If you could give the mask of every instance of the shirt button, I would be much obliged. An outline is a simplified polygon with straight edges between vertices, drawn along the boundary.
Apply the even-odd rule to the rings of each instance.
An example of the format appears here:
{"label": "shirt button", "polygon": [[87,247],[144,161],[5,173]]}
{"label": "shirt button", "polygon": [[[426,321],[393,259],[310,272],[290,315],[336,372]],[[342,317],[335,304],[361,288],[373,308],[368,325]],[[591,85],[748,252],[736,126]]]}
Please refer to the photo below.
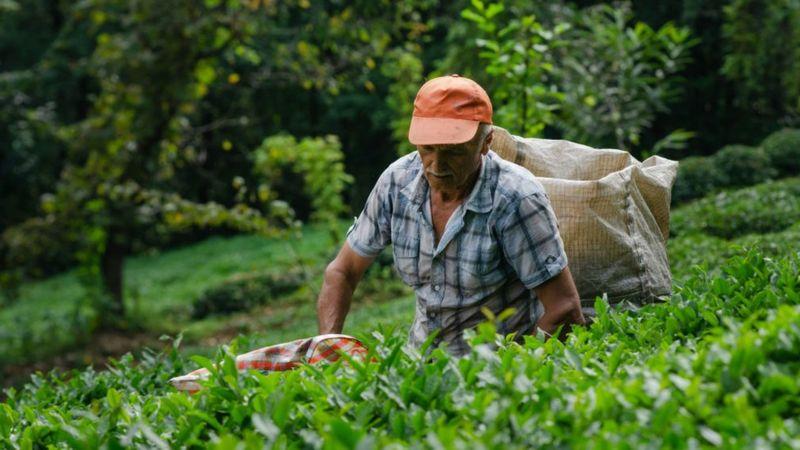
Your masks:
{"label": "shirt button", "polygon": [[438,285],[434,285],[433,288],[434,291],[438,292],[440,290],[440,286]]}

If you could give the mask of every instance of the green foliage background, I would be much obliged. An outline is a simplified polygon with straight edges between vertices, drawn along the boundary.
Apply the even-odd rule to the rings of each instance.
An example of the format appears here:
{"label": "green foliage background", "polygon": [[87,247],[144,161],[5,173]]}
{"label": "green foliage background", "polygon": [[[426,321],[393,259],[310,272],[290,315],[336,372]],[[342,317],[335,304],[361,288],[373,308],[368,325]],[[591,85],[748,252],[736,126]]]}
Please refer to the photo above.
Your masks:
{"label": "green foliage background", "polygon": [[[231,180],[250,175],[250,154],[265,137],[283,132],[302,138],[335,134],[341,142],[346,172],[355,178],[345,191],[348,208],[357,211],[381,169],[399,153],[410,151],[405,139],[414,92],[427,77],[460,71],[485,85],[496,101],[497,123],[519,134],[570,138],[592,145],[625,148],[639,155],[657,150],[670,157],[710,154],[727,144],[757,144],[772,130],[797,124],[799,94],[792,83],[797,79],[798,5],[787,1],[644,2],[603,4],[599,2],[438,2],[430,0],[335,3],[300,1],[278,2],[254,0],[191,2],[167,8],[163,2],[128,3],[96,0],[81,3],[7,0],[0,21],[0,184],[0,231],[40,214],[40,196],[53,191],[65,168],[95,146],[112,146],[133,140],[139,150],[147,146],[148,125],[168,116],[174,142],[160,151],[174,167],[164,174],[169,186],[189,200],[233,205],[237,189]],[[300,217],[308,217],[311,206],[299,198],[292,205]],[[164,98],[184,98],[163,111],[153,106]],[[104,109],[115,116],[115,122],[100,123]],[[146,49],[158,42],[158,54]],[[114,145],[100,131],[114,135]],[[203,236],[196,230],[186,240]],[[97,129],[87,136],[88,125]]]}
{"label": "green foliage background", "polygon": [[[217,366],[205,392],[192,398],[168,390],[167,378],[213,361],[182,356],[177,342],[171,351],[124,357],[107,372],[37,375],[19,390],[5,391],[0,408],[0,446],[143,447],[351,448],[392,447],[470,448],[587,447],[797,447],[799,335],[798,256],[800,237],[800,2],[789,0],[502,1],[139,0],[0,0],[0,369],[48,358],[92,342],[94,334],[112,329],[123,334],[185,333],[189,353],[205,353],[242,333],[213,357]],[[415,93],[426,78],[456,72],[480,81],[494,101],[495,123],[518,135],[571,139],[593,146],[625,149],[638,158],[658,154],[680,160],[669,246],[676,291],[669,302],[622,314],[597,303],[598,322],[571,335],[567,344],[530,337],[522,346],[497,338],[490,323],[475,331],[476,352],[461,360],[437,351],[429,357],[403,347],[403,333],[393,327],[409,322],[414,300],[392,272],[385,254],[362,281],[352,330],[367,342],[375,358],[363,363],[304,369],[287,375],[237,374],[231,358],[234,352],[315,333],[313,298],[351,216],[358,213],[377,176],[396,156],[415,150],[405,141]]]}

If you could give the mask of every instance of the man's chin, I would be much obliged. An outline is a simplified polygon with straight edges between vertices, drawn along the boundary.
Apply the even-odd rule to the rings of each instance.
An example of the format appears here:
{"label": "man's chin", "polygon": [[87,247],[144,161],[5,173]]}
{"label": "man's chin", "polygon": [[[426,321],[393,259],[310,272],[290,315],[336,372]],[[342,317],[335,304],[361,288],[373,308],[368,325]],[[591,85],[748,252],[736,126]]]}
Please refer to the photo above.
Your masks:
{"label": "man's chin", "polygon": [[431,187],[435,189],[452,189],[456,186],[452,182],[452,177],[442,177],[428,176],[428,181]]}

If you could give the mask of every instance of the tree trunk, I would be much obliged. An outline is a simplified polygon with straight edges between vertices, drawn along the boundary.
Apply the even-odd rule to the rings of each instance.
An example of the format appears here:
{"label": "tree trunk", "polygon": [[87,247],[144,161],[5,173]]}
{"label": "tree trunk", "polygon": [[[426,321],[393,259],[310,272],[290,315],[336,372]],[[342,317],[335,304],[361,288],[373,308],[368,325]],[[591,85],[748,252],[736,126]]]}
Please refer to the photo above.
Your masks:
{"label": "tree trunk", "polygon": [[101,273],[104,287],[107,293],[111,298],[111,302],[107,305],[107,309],[100,314],[110,314],[109,321],[104,319],[103,322],[109,323],[113,323],[114,319],[123,318],[125,313],[123,291],[123,269],[125,254],[125,248],[116,241],[113,235],[109,237],[106,248],[101,259]]}

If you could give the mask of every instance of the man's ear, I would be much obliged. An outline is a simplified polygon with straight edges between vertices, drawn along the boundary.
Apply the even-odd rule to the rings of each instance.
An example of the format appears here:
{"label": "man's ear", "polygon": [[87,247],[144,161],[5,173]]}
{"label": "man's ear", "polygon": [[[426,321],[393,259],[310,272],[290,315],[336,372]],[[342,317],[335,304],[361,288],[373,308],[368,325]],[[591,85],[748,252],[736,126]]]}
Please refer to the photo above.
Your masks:
{"label": "man's ear", "polygon": [[493,130],[490,130],[485,139],[482,147],[481,152],[482,155],[486,155],[488,153],[489,147],[492,141],[493,137]]}

